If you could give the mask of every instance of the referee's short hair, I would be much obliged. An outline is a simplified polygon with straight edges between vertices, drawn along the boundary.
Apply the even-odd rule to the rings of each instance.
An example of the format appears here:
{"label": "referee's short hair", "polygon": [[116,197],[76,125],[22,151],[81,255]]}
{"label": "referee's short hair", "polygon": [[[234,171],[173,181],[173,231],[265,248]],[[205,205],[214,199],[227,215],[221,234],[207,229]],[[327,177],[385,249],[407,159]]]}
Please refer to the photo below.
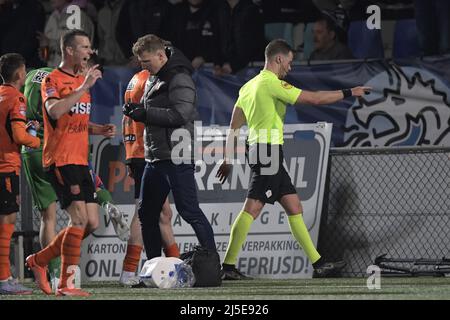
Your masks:
{"label": "referee's short hair", "polygon": [[288,55],[289,53],[294,51],[290,45],[283,39],[276,39],[274,40],[273,40],[266,46],[265,51],[265,56],[266,60],[270,60],[278,54]]}

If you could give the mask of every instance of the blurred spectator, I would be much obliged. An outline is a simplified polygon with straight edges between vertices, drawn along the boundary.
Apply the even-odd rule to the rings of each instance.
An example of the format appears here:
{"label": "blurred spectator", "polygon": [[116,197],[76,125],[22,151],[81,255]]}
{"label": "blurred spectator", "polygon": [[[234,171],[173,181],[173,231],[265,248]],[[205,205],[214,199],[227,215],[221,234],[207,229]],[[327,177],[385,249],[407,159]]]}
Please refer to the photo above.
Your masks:
{"label": "blurred spectator", "polygon": [[235,73],[247,66],[250,61],[255,60],[264,60],[260,53],[264,51],[265,40],[264,39],[264,28],[263,19],[258,7],[253,4],[251,0],[220,0],[218,4],[218,31],[220,50],[219,56],[215,63],[214,71],[215,75],[219,75]]}
{"label": "blurred spectator", "polygon": [[103,7],[99,10],[98,15],[97,33],[99,42],[99,57],[108,65],[119,65],[126,64],[128,60],[124,55],[116,39],[116,32],[115,32],[119,16],[124,0],[106,0]]}
{"label": "blurred spectator", "polygon": [[366,20],[366,7],[370,4],[365,5],[367,0],[363,0],[359,1],[359,5],[356,0],[313,0],[314,5],[319,9],[323,16],[325,15],[329,17],[333,23],[334,27],[337,37],[341,42],[346,43],[347,41],[347,33],[350,21],[353,20]]}
{"label": "blurred spectator", "polygon": [[90,1],[88,0],[72,0],[71,4],[78,5],[91,19],[95,26],[97,24],[98,18],[98,14],[96,6]]}
{"label": "blurred spectator", "polygon": [[188,0],[175,6],[170,33],[170,38],[176,47],[180,49],[192,63],[192,66],[196,69],[206,62],[211,62],[215,61],[218,54],[218,39],[216,25],[215,13],[212,1],[208,0]]}
{"label": "blurred spectator", "polygon": [[324,10],[328,11],[332,11],[336,10],[340,7],[347,11],[350,11],[352,7],[356,4],[357,0],[313,0],[314,5],[320,9],[318,10],[324,11]]}
{"label": "blurred spectator", "polygon": [[[43,33],[38,31],[38,36],[40,43],[42,59],[47,62],[47,66],[52,67],[57,67],[61,61],[60,42],[60,37],[68,30],[67,21],[70,16],[65,9],[72,3],[68,0],[51,0],[53,11],[48,19]],[[80,10],[81,17],[80,18],[80,28],[88,34],[91,42],[92,43],[94,39],[95,29],[92,21],[83,10]]]}
{"label": "blurred spectator", "polygon": [[71,4],[74,5],[78,5],[86,14],[89,17],[93,24],[94,30],[94,36],[92,40],[91,41],[91,46],[93,49],[97,49],[99,45],[99,41],[97,32],[98,18],[98,11],[96,6],[92,1],[94,0],[71,0]]}
{"label": "blurred spectator", "polygon": [[347,46],[340,42],[335,31],[336,27],[333,22],[328,16],[324,15],[322,18],[315,22],[313,29],[314,41],[314,50],[310,56],[310,60],[328,60],[351,59],[353,58],[352,54],[350,50]]}
{"label": "blurred spectator", "polygon": [[170,17],[172,5],[167,0],[129,0],[124,2],[121,10],[119,16],[116,29],[116,39],[124,55],[133,61],[133,55],[131,49],[135,41],[140,37],[147,34],[153,34],[170,41],[167,36],[169,25],[171,21]]}
{"label": "blurred spectator", "polygon": [[366,8],[373,4],[377,4],[379,5],[381,1],[377,1],[376,3],[372,0],[313,0],[314,5],[322,12],[329,12],[332,16],[336,17],[336,23],[339,27],[344,28],[348,25],[348,20],[352,21],[359,20],[365,20],[367,17]]}
{"label": "blurred spectator", "polygon": [[35,68],[43,65],[39,58],[39,42],[36,36],[36,32],[44,30],[45,20],[45,12],[43,7],[38,1],[32,0],[0,0],[0,55],[13,52],[21,54],[25,58],[27,67]]}
{"label": "blurred spectator", "polygon": [[419,43],[424,55],[433,55],[442,54],[450,52],[450,1],[446,0],[414,0],[415,9],[415,13],[419,39]]}
{"label": "blurred spectator", "polygon": [[316,20],[318,13],[320,13],[316,6],[310,1],[288,0],[253,0],[253,3],[259,4],[263,11],[264,23],[274,23],[278,22],[287,23],[292,23],[294,24],[302,22],[311,22]]}

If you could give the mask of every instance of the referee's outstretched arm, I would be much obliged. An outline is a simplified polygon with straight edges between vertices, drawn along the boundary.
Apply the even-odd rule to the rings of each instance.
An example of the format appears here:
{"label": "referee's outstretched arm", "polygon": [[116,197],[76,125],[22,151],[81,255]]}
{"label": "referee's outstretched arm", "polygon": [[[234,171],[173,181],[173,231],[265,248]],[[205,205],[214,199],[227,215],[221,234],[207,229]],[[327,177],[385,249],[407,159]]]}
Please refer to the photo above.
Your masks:
{"label": "referee's outstretched arm", "polygon": [[303,90],[297,99],[296,104],[308,104],[317,105],[330,104],[351,96],[360,97],[365,94],[369,93],[372,88],[363,86],[360,86],[349,89],[330,91],[309,91]]}

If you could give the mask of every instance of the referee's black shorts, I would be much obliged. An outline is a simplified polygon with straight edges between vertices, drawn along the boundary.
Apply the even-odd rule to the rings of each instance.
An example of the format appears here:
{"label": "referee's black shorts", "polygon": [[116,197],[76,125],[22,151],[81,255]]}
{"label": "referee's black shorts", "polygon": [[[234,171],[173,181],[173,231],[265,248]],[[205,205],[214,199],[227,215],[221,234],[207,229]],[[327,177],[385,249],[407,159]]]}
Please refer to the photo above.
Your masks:
{"label": "referee's black shorts", "polygon": [[284,195],[297,193],[286,170],[283,165],[283,161],[284,159],[282,147],[281,145],[268,145],[256,144],[249,147],[248,155],[248,159],[251,170],[250,181],[248,191],[247,198],[259,200],[265,203],[274,204],[275,201],[279,201]]}

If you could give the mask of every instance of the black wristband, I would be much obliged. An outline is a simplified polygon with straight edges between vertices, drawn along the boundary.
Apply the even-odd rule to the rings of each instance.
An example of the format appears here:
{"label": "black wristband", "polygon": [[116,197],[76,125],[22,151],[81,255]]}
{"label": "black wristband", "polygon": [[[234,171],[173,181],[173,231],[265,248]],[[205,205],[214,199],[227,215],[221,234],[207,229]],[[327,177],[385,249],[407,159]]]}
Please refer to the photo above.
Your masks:
{"label": "black wristband", "polygon": [[343,89],[340,91],[342,91],[344,98],[344,99],[348,97],[351,97],[352,96],[352,92],[351,89]]}

